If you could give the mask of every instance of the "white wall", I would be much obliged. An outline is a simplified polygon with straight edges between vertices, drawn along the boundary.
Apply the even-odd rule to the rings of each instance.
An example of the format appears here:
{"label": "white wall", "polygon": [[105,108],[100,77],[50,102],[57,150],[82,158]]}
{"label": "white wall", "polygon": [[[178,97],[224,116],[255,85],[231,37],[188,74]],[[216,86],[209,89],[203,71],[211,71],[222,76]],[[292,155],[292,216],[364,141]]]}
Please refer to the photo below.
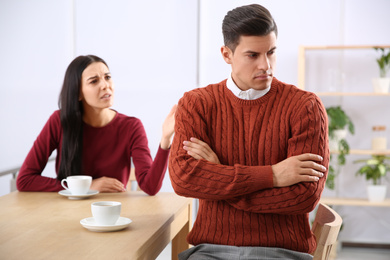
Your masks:
{"label": "white wall", "polygon": [[[223,62],[219,51],[222,44],[221,23],[226,12],[237,6],[257,2],[267,7],[274,16],[279,29],[278,46],[278,61],[276,77],[285,82],[297,84],[298,45],[381,44],[390,44],[389,23],[390,0],[270,0],[266,1],[200,0],[200,20],[199,71],[197,67],[197,0],[140,1],[48,0],[0,0],[0,6],[0,88],[3,98],[0,107],[1,134],[0,139],[0,170],[20,165],[49,115],[57,108],[57,100],[66,67],[75,56],[82,54],[97,54],[106,60],[110,67],[116,87],[115,109],[123,113],[139,117],[144,123],[150,142],[150,147],[154,156],[160,138],[161,124],[170,108],[187,90],[220,81],[228,76],[231,68]],[[370,91],[370,78],[377,73],[374,60],[376,53],[367,51],[356,53],[343,52],[329,53],[311,53],[307,55],[308,62],[312,62],[307,71],[307,82],[312,84],[312,92],[324,88],[345,70],[343,90]],[[344,218],[344,229],[340,236],[340,240],[385,243],[390,244],[390,211],[386,208],[336,207]],[[343,98],[339,99],[324,99],[325,105],[342,104],[354,120],[357,128],[355,136],[348,137],[351,146],[357,149],[367,149],[369,144],[370,126],[378,122],[385,123],[390,130],[389,98],[363,98],[357,99]],[[351,162],[357,157],[348,157],[348,163],[337,181],[339,196],[354,197],[365,197],[365,180],[354,176],[357,166]],[[4,176],[0,180],[0,195],[8,193],[8,180]],[[172,191],[167,174],[162,191]],[[353,226],[365,226],[368,222],[370,227],[365,230]],[[333,193],[327,190],[324,195]]]}
{"label": "white wall", "polygon": [[[0,171],[21,165],[33,142],[52,112],[58,108],[57,101],[66,67],[76,55],[95,54],[105,59],[111,70],[116,90],[114,108],[122,113],[140,118],[144,124],[149,140],[149,146],[154,158],[161,136],[162,123],[171,108],[186,91],[196,87],[197,71],[197,0],[164,0],[135,1],[119,0],[110,2],[99,0],[0,0],[0,78],[0,90],[3,95],[3,100],[0,104],[1,133],[0,138]],[[0,177],[0,195],[9,193],[9,176]],[[171,191],[171,184],[167,173],[162,190]],[[47,166],[47,176],[54,176],[54,163]]]}

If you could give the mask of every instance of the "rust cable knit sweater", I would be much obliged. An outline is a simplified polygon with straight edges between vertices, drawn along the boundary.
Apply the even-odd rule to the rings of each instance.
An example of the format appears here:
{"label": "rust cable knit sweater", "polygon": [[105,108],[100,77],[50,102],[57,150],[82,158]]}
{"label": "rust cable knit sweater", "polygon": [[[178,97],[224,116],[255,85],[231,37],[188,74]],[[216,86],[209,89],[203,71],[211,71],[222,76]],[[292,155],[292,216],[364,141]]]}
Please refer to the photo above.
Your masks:
{"label": "rust cable knit sweater", "polygon": [[[327,118],[325,110],[319,98],[314,94],[283,83],[274,78],[269,92],[264,96],[255,100],[243,100],[236,97],[226,86],[226,80],[185,93],[179,102],[176,118],[175,135],[171,150],[169,169],[172,185],[177,194],[188,197],[199,198],[199,211],[194,225],[187,239],[193,245],[204,243],[244,246],[278,247],[308,253],[313,252],[316,247],[315,239],[310,229],[308,213],[315,208],[324,187],[326,175],[317,182],[305,182],[282,188],[274,188],[272,170],[271,166],[291,156],[307,153],[320,154],[324,159],[321,163],[328,169],[329,159]],[[195,137],[208,143],[220,160],[220,165],[203,160],[197,160],[188,155],[183,148],[183,142],[191,137]]]}

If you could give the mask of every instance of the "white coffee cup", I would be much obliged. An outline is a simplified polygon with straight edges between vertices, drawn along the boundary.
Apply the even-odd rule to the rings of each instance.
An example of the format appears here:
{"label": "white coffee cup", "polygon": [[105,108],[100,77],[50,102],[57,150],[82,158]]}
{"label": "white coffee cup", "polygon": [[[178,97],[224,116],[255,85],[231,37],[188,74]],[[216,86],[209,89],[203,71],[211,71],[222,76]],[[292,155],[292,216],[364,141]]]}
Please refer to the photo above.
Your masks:
{"label": "white coffee cup", "polygon": [[[92,178],[91,176],[81,175],[76,175],[72,176],[69,176],[61,181],[61,185],[67,190],[71,192],[72,195],[82,195],[87,194],[90,188],[92,182]],[[67,187],[65,186],[65,182],[67,183]]]}
{"label": "white coffee cup", "polygon": [[102,201],[98,202],[95,202],[91,204],[91,208],[92,214],[97,225],[114,225],[117,221],[119,218],[121,211],[121,202],[109,201]]}

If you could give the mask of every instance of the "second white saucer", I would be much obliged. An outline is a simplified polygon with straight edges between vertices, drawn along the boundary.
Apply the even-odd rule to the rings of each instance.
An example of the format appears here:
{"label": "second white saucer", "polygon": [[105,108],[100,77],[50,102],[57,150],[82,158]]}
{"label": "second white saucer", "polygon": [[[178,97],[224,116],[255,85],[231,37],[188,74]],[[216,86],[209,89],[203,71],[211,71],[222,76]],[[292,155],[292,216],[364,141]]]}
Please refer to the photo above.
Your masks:
{"label": "second white saucer", "polygon": [[120,217],[114,225],[97,225],[94,218],[93,217],[89,217],[81,220],[80,223],[83,227],[91,231],[103,232],[116,231],[121,230],[127,227],[132,221],[131,219],[123,217]]}
{"label": "second white saucer", "polygon": [[95,190],[90,190],[86,193],[88,194],[76,195],[78,194],[72,194],[70,191],[66,190],[62,190],[58,192],[60,195],[68,197],[70,199],[82,199],[95,195],[99,193],[99,191]]}

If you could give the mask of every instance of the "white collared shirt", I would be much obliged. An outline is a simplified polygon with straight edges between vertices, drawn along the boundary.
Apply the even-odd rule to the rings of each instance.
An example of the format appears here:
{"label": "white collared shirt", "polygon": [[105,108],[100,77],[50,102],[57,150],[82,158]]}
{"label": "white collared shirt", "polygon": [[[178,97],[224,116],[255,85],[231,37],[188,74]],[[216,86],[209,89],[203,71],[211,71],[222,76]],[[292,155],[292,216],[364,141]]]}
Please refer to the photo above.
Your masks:
{"label": "white collared shirt", "polygon": [[267,88],[263,90],[247,89],[249,90],[243,91],[237,87],[230,74],[227,80],[227,88],[231,91],[232,91],[234,95],[241,99],[248,100],[254,100],[259,98],[263,96],[270,90],[270,86]]}

